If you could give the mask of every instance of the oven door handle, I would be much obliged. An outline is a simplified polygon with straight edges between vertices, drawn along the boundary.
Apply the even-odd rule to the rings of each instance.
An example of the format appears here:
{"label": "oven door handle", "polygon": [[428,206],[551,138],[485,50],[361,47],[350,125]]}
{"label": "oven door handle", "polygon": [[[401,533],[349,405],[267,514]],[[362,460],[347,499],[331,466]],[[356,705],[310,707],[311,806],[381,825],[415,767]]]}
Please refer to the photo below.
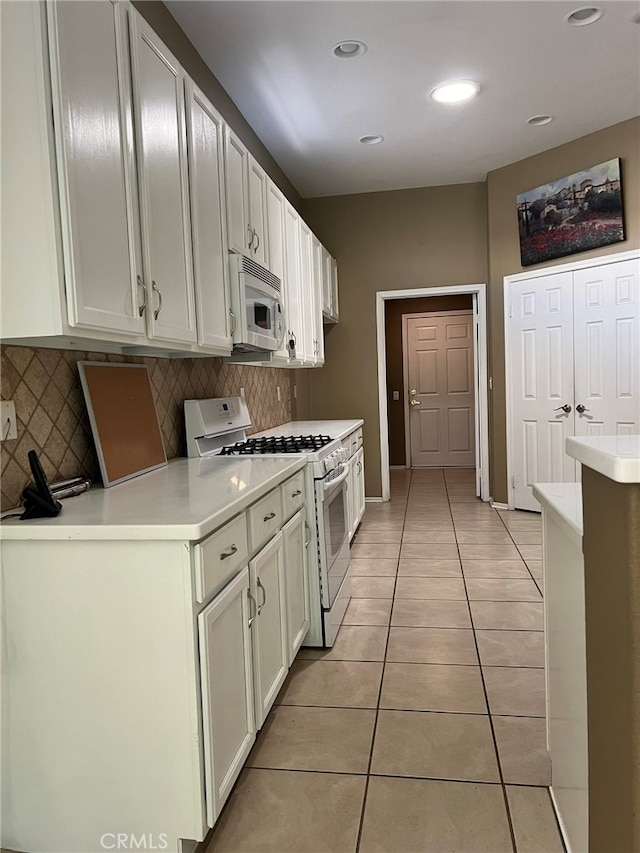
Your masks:
{"label": "oven door handle", "polygon": [[344,470],[342,474],[335,478],[330,479],[323,482],[323,491],[326,495],[327,492],[332,490],[338,485],[348,478],[349,470],[348,466],[344,466]]}

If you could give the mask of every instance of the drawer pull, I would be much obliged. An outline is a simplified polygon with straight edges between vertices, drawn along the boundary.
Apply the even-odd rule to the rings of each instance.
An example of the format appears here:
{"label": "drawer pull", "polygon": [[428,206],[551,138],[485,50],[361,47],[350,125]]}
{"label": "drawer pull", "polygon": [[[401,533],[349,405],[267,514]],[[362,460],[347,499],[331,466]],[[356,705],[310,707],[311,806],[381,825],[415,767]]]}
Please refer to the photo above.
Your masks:
{"label": "drawer pull", "polygon": [[292,498],[294,498],[302,494],[302,491],[300,490],[295,490],[291,495]]}
{"label": "drawer pull", "polygon": [[276,513],[275,512],[271,512],[264,516],[263,521],[267,522],[271,520],[276,517]]}
{"label": "drawer pull", "polygon": [[232,544],[230,550],[226,552],[222,552],[220,555],[220,560],[223,560],[228,558],[237,553],[238,549],[235,544]]}
{"label": "drawer pull", "polygon": [[311,531],[309,526],[306,520],[305,520],[304,524],[306,530],[308,534],[308,538],[306,538],[304,545],[307,549],[309,545],[311,540]]}
{"label": "drawer pull", "polygon": [[264,587],[261,582],[260,578],[258,576],[257,581],[257,585],[258,589],[262,591],[263,597],[262,604],[258,605],[258,609],[257,614],[259,617],[266,603],[267,599],[266,591]]}

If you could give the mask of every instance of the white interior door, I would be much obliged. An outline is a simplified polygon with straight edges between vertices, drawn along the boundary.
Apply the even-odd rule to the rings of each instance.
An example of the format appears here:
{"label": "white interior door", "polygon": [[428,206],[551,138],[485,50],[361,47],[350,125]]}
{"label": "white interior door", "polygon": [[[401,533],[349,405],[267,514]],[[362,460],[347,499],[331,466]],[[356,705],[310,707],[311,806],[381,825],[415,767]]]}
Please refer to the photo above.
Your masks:
{"label": "white interior door", "polygon": [[407,399],[408,437],[411,467],[446,467],[453,466],[474,467],[476,463],[475,452],[475,413],[473,316],[471,311],[405,315],[403,326],[403,342]]}
{"label": "white interior door", "polygon": [[575,402],[576,406],[575,435],[586,436],[637,434],[640,430],[640,369],[639,286],[638,261],[622,261],[589,269],[577,270],[574,275]]}
{"label": "white interior door", "polygon": [[531,487],[536,482],[575,482],[575,461],[565,453],[565,439],[574,434],[573,298],[572,273],[566,272],[510,284],[509,345],[506,358],[510,376],[511,442],[510,446],[511,484],[515,508],[539,510],[539,504],[533,497]]}

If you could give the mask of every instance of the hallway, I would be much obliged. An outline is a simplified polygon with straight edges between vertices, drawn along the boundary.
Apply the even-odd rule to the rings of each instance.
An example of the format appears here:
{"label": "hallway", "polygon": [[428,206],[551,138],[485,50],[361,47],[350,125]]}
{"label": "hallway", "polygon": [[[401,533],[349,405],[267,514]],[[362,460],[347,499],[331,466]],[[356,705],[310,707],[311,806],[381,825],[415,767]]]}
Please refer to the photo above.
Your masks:
{"label": "hallway", "polygon": [[335,646],[331,650],[301,649],[207,847],[208,853],[261,851],[325,853],[416,853],[424,851],[470,853],[561,853],[563,849],[549,797],[550,770],[545,745],[544,657],[540,517],[529,513],[496,511],[474,497],[474,470],[464,469],[391,471],[392,500],[385,504],[369,504],[352,547],[353,597]]}

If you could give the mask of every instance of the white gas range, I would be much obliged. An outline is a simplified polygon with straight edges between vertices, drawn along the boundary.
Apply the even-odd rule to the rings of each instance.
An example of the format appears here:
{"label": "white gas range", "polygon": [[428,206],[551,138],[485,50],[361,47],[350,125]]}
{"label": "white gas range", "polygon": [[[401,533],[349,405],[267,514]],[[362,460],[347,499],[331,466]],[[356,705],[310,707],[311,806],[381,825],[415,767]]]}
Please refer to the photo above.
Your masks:
{"label": "white gas range", "polygon": [[348,474],[346,462],[349,453],[342,447],[339,439],[326,434],[310,432],[317,423],[295,422],[246,437],[246,430],[252,426],[244,397],[184,401],[188,456],[193,457],[227,457],[276,458],[302,454],[306,457],[305,480],[307,515],[310,536],[308,546],[310,628],[304,644],[309,646],[328,647],[333,645],[351,596],[346,481]]}

